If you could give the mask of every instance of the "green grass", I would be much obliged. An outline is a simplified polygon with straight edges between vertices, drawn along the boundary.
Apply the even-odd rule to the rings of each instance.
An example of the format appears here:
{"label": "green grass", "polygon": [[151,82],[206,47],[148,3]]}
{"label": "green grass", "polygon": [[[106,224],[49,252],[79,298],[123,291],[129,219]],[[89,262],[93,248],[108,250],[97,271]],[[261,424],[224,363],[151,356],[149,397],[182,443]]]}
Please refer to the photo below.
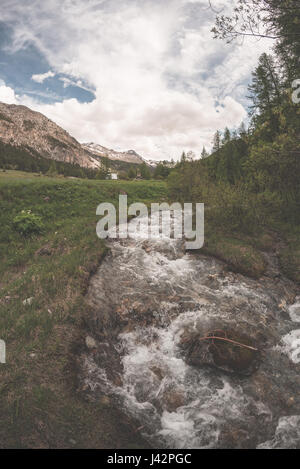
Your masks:
{"label": "green grass", "polygon": [[299,284],[300,284],[300,227],[292,227],[294,228],[289,227],[283,231],[285,241],[284,245],[280,250],[279,254],[279,258],[280,266],[284,274],[289,278]]}
{"label": "green grass", "polygon": [[[0,366],[0,412],[1,416],[0,437],[0,447],[131,447],[143,444],[137,435],[128,430],[127,423],[114,407],[106,404],[85,402],[74,391],[74,371],[72,367],[76,360],[73,350],[75,344],[84,342],[82,318],[85,306],[84,299],[90,276],[96,269],[106,252],[104,242],[96,237],[96,208],[100,202],[111,202],[117,205],[120,192],[128,193],[128,202],[141,201],[148,204],[153,201],[161,201],[165,196],[165,186],[164,182],[142,181],[131,182],[113,181],[101,181],[40,177],[33,174],[13,171],[0,172],[0,330],[0,338],[6,341],[7,353],[7,363]],[[14,230],[13,219],[22,210],[30,210],[42,218],[44,230],[41,235],[30,238],[24,238]],[[29,306],[22,303],[29,298],[34,298]]]}
{"label": "green grass", "polygon": [[216,231],[211,230],[206,224],[205,243],[201,253],[213,256],[225,262],[232,271],[237,272],[256,279],[262,276],[265,271],[265,263],[264,258],[260,250],[257,246],[253,246],[253,241],[241,236],[229,234],[220,230]]}
{"label": "green grass", "polygon": [[227,227],[218,226],[206,218],[205,227],[205,243],[199,254],[205,254],[213,256],[225,262],[230,270],[257,279],[266,273],[266,263],[265,254],[276,256],[279,262],[280,272],[285,276],[296,283],[300,285],[300,230],[299,226],[276,224],[269,228],[265,227],[253,232],[248,235],[239,231],[229,231]]}

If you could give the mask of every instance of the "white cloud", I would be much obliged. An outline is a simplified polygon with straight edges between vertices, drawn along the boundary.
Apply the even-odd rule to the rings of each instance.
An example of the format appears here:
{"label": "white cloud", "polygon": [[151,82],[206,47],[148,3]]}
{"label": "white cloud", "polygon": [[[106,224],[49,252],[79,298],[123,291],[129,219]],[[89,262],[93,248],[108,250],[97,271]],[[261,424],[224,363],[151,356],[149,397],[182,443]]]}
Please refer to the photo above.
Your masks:
{"label": "white cloud", "polygon": [[51,78],[55,76],[55,73],[51,71],[49,71],[43,74],[36,74],[32,75],[31,79],[36,82],[42,84],[46,79]]}
{"label": "white cloud", "polygon": [[0,102],[2,102],[8,104],[15,104],[17,103],[17,99],[14,91],[12,88],[8,87],[2,82],[0,84]]}
{"label": "white cloud", "polygon": [[[263,41],[249,48],[249,41],[243,45],[227,45],[220,41],[213,40],[210,30],[213,25],[213,15],[207,7],[207,0],[116,0],[109,2],[102,0],[50,0],[43,2],[36,0],[4,0],[3,17],[11,22],[15,18],[21,18],[15,31],[13,50],[23,47],[30,41],[45,55],[52,69],[72,77],[75,83],[82,80],[95,89],[95,100],[90,103],[79,103],[75,98],[59,103],[43,105],[27,97],[22,97],[22,102],[44,113],[81,141],[94,141],[111,148],[122,149],[132,148],[149,158],[178,157],[183,150],[193,150],[199,155],[204,144],[209,146],[215,130],[239,125],[246,115],[244,95],[246,83],[259,55],[267,46]],[[51,71],[46,74],[35,76],[40,80],[45,80]],[[232,4],[229,0],[218,1],[216,5]]]}

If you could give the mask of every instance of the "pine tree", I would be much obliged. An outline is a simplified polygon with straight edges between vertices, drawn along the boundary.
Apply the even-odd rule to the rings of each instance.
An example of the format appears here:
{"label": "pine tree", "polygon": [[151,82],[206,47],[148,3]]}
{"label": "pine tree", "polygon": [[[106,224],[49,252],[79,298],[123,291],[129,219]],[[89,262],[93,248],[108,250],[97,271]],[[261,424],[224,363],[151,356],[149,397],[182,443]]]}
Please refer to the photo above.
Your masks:
{"label": "pine tree", "polygon": [[223,143],[224,145],[229,142],[231,141],[231,134],[229,129],[227,128],[229,127],[226,127],[224,132]]}
{"label": "pine tree", "polygon": [[51,161],[50,167],[49,168],[46,174],[49,176],[56,176],[58,174],[56,165],[55,161]]}
{"label": "pine tree", "polygon": [[252,100],[253,104],[251,107],[253,115],[255,113],[269,117],[272,115],[274,106],[280,104],[281,97],[280,86],[280,82],[274,62],[273,57],[265,53],[260,56],[258,66],[252,74],[252,82],[248,88],[250,92],[249,98]]}
{"label": "pine tree", "polygon": [[137,173],[135,169],[132,167],[131,167],[128,172],[128,176],[131,180],[132,179],[136,178]]}
{"label": "pine tree", "polygon": [[209,155],[209,154],[206,149],[204,145],[201,153],[201,159],[204,159],[208,157]]}
{"label": "pine tree", "polygon": [[243,138],[247,136],[247,131],[244,123],[243,121],[238,129],[238,132],[237,133],[240,138]]}
{"label": "pine tree", "polygon": [[238,138],[238,134],[237,130],[235,130],[233,131],[231,136],[232,140],[236,140]]}
{"label": "pine tree", "polygon": [[194,152],[193,151],[189,151],[186,155],[186,160],[190,162],[195,160],[196,158],[196,156]]}
{"label": "pine tree", "polygon": [[107,177],[109,173],[109,163],[106,158],[102,160],[101,161],[100,167],[96,175],[96,179],[105,180]]}
{"label": "pine tree", "polygon": [[221,134],[219,130],[217,130],[214,136],[213,143],[213,152],[214,152],[218,151],[221,147]]}
{"label": "pine tree", "polygon": [[140,168],[141,173],[141,177],[144,179],[150,179],[151,175],[149,168],[146,164],[147,163],[143,163]]}

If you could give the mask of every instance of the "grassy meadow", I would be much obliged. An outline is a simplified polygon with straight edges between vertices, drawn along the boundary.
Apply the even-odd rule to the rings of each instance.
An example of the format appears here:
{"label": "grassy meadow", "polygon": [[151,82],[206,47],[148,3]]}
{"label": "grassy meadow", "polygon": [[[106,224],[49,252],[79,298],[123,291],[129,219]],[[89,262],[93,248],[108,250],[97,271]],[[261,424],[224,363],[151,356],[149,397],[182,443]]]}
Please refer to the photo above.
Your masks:
{"label": "grassy meadow", "polygon": [[[165,198],[165,186],[164,182],[142,181],[127,182],[115,181],[94,181],[82,179],[52,178],[14,171],[0,172],[0,259],[0,338],[6,341],[6,364],[0,365],[0,409],[1,413],[0,446],[5,448],[52,447],[135,447],[140,444],[139,437],[130,431],[128,423],[106,399],[96,404],[85,401],[75,393],[74,347],[85,339],[83,322],[84,298],[90,276],[96,269],[106,252],[105,243],[97,238],[95,229],[98,218],[95,212],[98,204],[104,201],[117,205],[119,194],[125,191],[128,195],[128,202],[139,201],[147,203]],[[13,219],[23,211],[30,210],[42,220],[43,228],[42,233],[29,236],[24,236],[16,231]]]}

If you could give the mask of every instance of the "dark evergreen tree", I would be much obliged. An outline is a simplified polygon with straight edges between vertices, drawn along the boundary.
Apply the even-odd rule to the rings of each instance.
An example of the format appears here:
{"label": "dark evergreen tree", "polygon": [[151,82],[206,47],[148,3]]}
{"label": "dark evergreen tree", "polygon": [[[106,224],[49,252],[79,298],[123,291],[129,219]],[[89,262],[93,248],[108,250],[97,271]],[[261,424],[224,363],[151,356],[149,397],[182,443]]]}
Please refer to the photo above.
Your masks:
{"label": "dark evergreen tree", "polygon": [[237,135],[241,137],[241,138],[245,138],[247,135],[247,131],[244,123],[242,122],[239,128],[238,127]]}
{"label": "dark evergreen tree", "polygon": [[218,151],[221,147],[221,134],[219,130],[217,130],[214,136],[213,141],[213,146],[212,151],[214,152]]}
{"label": "dark evergreen tree", "polygon": [[201,159],[204,159],[208,157],[209,155],[209,154],[206,149],[204,145],[201,153]]}
{"label": "dark evergreen tree", "polygon": [[223,141],[224,146],[225,144],[230,142],[231,138],[231,134],[229,129],[227,128],[229,127],[226,127],[224,132]]}
{"label": "dark evergreen tree", "polygon": [[141,176],[142,178],[147,180],[151,178],[151,173],[149,168],[146,163],[143,163],[140,167]]}
{"label": "dark evergreen tree", "polygon": [[186,154],[184,151],[181,156],[181,160],[180,161],[181,163],[185,163],[186,161]]}
{"label": "dark evergreen tree", "polygon": [[260,56],[258,65],[252,75],[252,83],[249,87],[250,95],[249,97],[252,101],[251,110],[252,108],[253,113],[258,113],[267,117],[272,115],[274,107],[280,104],[281,98],[280,82],[274,63],[273,57],[265,53]]}

